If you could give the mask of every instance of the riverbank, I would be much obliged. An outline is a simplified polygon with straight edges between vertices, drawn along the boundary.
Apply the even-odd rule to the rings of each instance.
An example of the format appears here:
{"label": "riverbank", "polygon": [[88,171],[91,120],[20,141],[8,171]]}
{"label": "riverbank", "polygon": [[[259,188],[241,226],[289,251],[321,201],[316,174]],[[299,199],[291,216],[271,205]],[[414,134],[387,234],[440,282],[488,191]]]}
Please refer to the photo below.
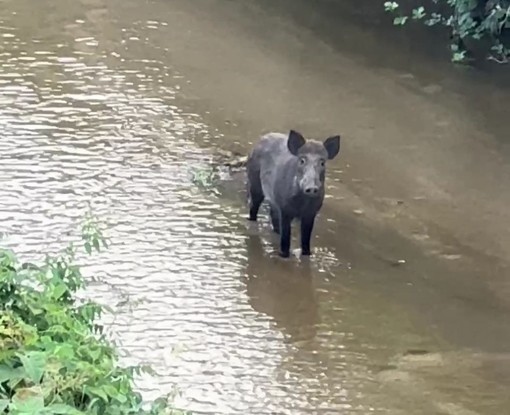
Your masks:
{"label": "riverbank", "polygon": [[[292,127],[314,136],[343,133],[342,153],[331,169],[331,196],[343,201],[334,205],[340,212],[351,207],[423,244],[426,249],[448,255],[458,255],[489,269],[496,286],[494,294],[505,298],[510,291],[506,271],[510,265],[510,228],[501,225],[510,221],[510,193],[504,184],[510,177],[510,146],[505,142],[506,132],[505,111],[510,92],[510,77],[501,69],[470,69],[454,67],[449,61],[410,47],[413,41],[424,41],[424,36],[408,37],[394,33],[395,28],[382,29],[384,11],[358,15],[348,6],[329,1],[327,7],[300,1],[292,8],[283,0],[268,6],[264,1],[246,5],[234,5],[220,1],[202,2],[199,7],[175,0],[168,18],[171,23],[165,31],[174,42],[169,44],[155,40],[153,44],[173,57],[173,63],[185,72],[187,81],[181,88],[181,93],[189,98],[207,122],[224,133],[214,144],[246,153],[260,134],[272,130],[285,130]],[[392,42],[376,43],[399,36],[399,50]],[[378,26],[361,25],[362,19],[372,19]],[[203,103],[216,110],[208,115]],[[358,36],[362,26],[365,36]],[[324,17],[326,24],[317,25]]]}
{"label": "riverbank", "polygon": [[[123,367],[119,363],[119,352],[98,320],[108,308],[89,299],[80,297],[86,285],[76,261],[76,249],[71,245],[60,256],[46,258],[43,264],[21,263],[12,251],[0,247],[0,412],[6,411],[11,414],[101,414],[106,413],[152,415],[183,415],[187,412],[171,408],[170,397],[163,396],[151,403],[144,402],[141,395],[134,388],[135,377],[151,369],[140,366]],[[107,246],[95,222],[88,222],[84,229],[82,249],[89,254]]]}

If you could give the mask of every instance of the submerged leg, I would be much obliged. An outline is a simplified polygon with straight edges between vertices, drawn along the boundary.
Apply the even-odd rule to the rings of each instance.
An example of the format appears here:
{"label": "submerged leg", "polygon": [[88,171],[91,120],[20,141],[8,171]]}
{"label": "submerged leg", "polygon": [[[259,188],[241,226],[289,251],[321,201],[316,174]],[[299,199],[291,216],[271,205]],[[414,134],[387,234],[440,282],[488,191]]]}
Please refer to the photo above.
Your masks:
{"label": "submerged leg", "polygon": [[264,199],[263,195],[258,193],[250,192],[250,203],[249,220],[251,221],[255,221],[257,220],[258,212],[262,203]]}
{"label": "submerged leg", "polygon": [[285,258],[289,257],[290,252],[291,232],[291,224],[292,218],[281,211],[280,216],[280,256]]}
{"label": "submerged leg", "polygon": [[313,228],[314,224],[315,216],[310,216],[301,218],[301,243],[302,255],[308,256],[311,254],[310,245],[311,235]]}
{"label": "submerged leg", "polygon": [[277,209],[276,209],[271,206],[270,209],[270,214],[272,227],[274,232],[278,234],[280,233],[279,217],[279,213]]}
{"label": "submerged leg", "polygon": [[260,171],[257,169],[252,167],[249,162],[247,173],[248,177],[247,188],[247,192],[249,196],[250,207],[249,212],[249,221],[256,221],[257,219],[259,209],[264,199],[264,195],[260,179]]}

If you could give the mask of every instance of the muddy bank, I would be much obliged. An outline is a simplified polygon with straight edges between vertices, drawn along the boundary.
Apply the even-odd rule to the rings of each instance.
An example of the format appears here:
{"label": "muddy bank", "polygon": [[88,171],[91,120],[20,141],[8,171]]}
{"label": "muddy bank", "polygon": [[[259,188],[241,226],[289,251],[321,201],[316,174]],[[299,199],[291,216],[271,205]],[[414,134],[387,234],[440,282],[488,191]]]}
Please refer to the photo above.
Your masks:
{"label": "muddy bank", "polygon": [[[462,74],[464,70],[454,68],[448,63],[427,60],[417,52],[398,51],[387,45],[387,53],[398,67],[379,67],[375,61],[359,61],[346,42],[337,42],[334,47],[323,39],[343,29],[346,37],[352,25],[322,28],[319,34],[308,28],[315,17],[328,14],[319,8],[296,6],[281,14],[253,3],[249,6],[220,2],[205,2],[198,8],[175,0],[169,18],[173,18],[168,37],[178,41],[161,45],[187,73],[189,83],[181,90],[188,97],[215,107],[214,113],[207,116],[208,122],[222,127],[225,136],[216,142],[227,147],[235,143],[240,151],[247,151],[251,142],[263,132],[294,127],[316,136],[339,132],[344,136],[342,155],[335,167],[340,172],[332,177],[342,181],[332,192],[340,196],[347,191],[349,201],[357,197],[364,211],[409,235],[438,242],[444,251],[461,251],[491,267],[496,261],[505,267],[510,257],[510,230],[501,224],[508,223],[510,195],[505,184],[510,177],[504,115],[509,89],[492,86],[482,72]],[[507,79],[503,72],[497,79],[503,87]],[[296,13],[304,24],[296,24]],[[376,38],[376,32],[368,31],[371,38]],[[427,79],[426,70],[434,75]],[[405,202],[395,208],[398,200]]]}

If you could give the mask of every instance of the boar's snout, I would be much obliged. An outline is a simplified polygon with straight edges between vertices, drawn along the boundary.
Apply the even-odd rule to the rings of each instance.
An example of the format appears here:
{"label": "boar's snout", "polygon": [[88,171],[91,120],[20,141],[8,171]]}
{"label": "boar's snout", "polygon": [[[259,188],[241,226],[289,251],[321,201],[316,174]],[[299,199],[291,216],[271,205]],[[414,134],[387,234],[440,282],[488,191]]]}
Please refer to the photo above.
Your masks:
{"label": "boar's snout", "polygon": [[313,186],[308,186],[304,188],[304,193],[308,196],[314,196],[318,195],[319,191],[319,187],[315,185],[311,185]]}
{"label": "boar's snout", "polygon": [[308,156],[303,156],[300,160],[297,174],[299,178],[299,187],[301,192],[308,197],[317,197],[321,194],[321,190],[323,185],[322,181],[323,167],[320,166],[319,159],[316,157]]}
{"label": "boar's snout", "polygon": [[301,190],[305,196],[311,197],[315,197],[319,196],[322,185],[317,173],[313,168],[309,168],[305,173],[302,178],[300,182],[300,186]]}

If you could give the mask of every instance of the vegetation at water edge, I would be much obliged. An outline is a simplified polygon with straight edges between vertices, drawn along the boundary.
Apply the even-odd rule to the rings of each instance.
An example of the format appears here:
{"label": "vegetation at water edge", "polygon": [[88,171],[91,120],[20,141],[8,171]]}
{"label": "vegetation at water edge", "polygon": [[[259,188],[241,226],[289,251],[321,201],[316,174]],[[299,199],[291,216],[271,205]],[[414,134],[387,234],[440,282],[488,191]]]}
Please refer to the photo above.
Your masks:
{"label": "vegetation at water edge", "polygon": [[412,20],[420,21],[429,26],[442,25],[450,28],[452,40],[451,44],[452,60],[458,62],[465,61],[468,55],[467,43],[487,39],[490,45],[489,59],[502,63],[507,63],[510,58],[510,46],[508,42],[508,34],[510,27],[510,0],[432,0],[427,2],[420,0],[417,4],[426,4],[416,7],[407,7],[410,2],[394,1],[385,1],[384,6],[387,11],[395,14],[394,25],[403,25]]}
{"label": "vegetation at water edge", "polygon": [[[185,414],[171,408],[166,396],[149,405],[144,404],[140,394],[132,388],[134,376],[148,369],[140,367],[121,368],[118,364],[118,358],[115,348],[105,337],[102,326],[95,322],[105,308],[93,302],[78,299],[76,293],[85,286],[79,267],[75,264],[76,250],[71,246],[58,257],[47,258],[41,266],[19,262],[12,251],[0,248],[0,412],[15,415],[77,414],[106,415],[142,414]],[[83,229],[84,248],[90,254],[106,246],[106,242],[93,222],[87,222]]]}

